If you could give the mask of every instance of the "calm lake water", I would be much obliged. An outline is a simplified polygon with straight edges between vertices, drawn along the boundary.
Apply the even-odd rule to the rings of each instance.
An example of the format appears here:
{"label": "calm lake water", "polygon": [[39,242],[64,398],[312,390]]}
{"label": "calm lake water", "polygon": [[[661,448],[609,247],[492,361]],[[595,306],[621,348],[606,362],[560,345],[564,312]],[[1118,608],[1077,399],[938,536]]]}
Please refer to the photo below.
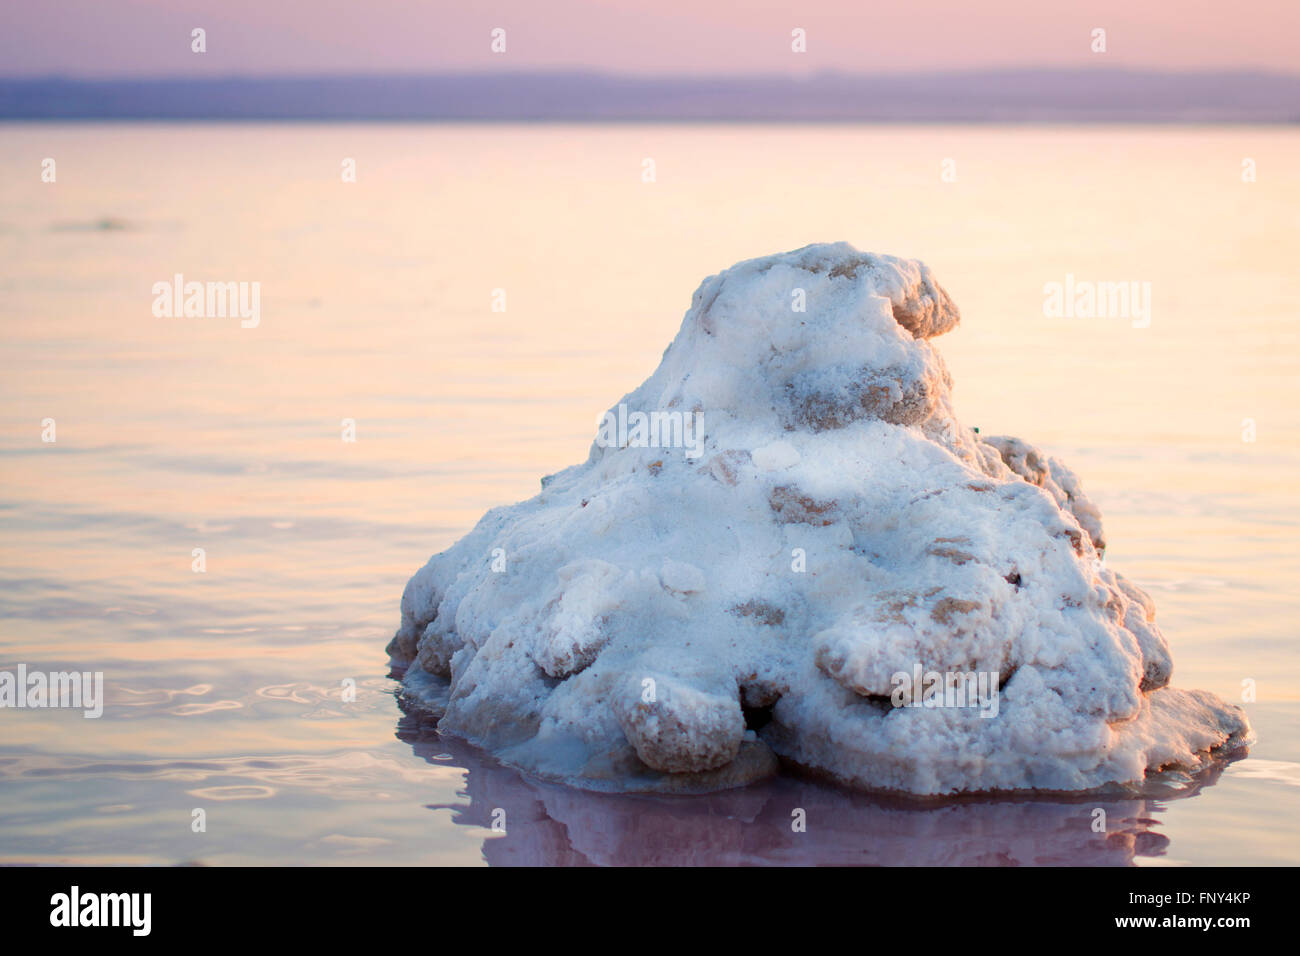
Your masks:
{"label": "calm lake water", "polygon": [[[67,710],[0,710],[0,863],[915,863],[1300,864],[1299,573],[1300,131],[1270,128],[1138,128],[695,126],[0,125],[0,669],[104,671],[107,705],[98,721]],[[1106,518],[1109,562],[1151,591],[1175,656],[1175,683],[1242,700],[1243,681],[1255,681],[1257,701],[1245,704],[1260,739],[1249,756],[1207,776],[1132,798],[898,803],[795,780],[704,798],[648,799],[595,796],[523,778],[400,713],[384,655],[407,577],[494,506],[534,495],[540,477],[585,458],[597,415],[653,371],[701,279],[743,258],[836,239],[927,261],[964,312],[963,328],[940,339],[965,422],[1037,442],[1075,467]],[[261,283],[261,320],[154,318],[152,285],[180,273],[188,279]],[[1150,282],[1152,321],[1045,317],[1044,284],[1077,280]],[[791,807],[808,810],[808,833],[790,833]],[[1095,806],[1107,808],[1109,835],[1090,832]],[[56,160],[56,183],[40,182],[44,158]],[[344,160],[356,160],[356,183],[340,181]],[[42,442],[43,420],[54,418],[57,442]],[[495,289],[506,291],[506,312],[490,310]],[[506,810],[506,833],[491,830],[495,810]],[[355,420],[356,442],[342,441],[343,420]]]}

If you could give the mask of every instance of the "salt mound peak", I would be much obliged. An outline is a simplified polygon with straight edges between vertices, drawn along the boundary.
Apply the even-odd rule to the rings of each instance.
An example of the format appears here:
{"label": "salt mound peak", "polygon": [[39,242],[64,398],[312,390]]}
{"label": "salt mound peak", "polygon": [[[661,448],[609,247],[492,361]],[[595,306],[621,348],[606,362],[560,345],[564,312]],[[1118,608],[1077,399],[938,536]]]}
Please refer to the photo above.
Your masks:
{"label": "salt mound peak", "polygon": [[546,478],[536,498],[488,512],[467,536],[424,566],[405,587],[401,626],[387,650],[404,670],[404,694],[439,716],[438,731],[470,740],[516,767],[595,789],[692,792],[738,786],[777,771],[778,759],[858,787],[928,795],[1001,790],[1073,791],[1140,782],[1149,769],[1199,766],[1251,739],[1243,711],[1207,693],[1170,688],[1171,658],[1147,593],[1105,565],[1101,517],[1068,467],[1019,439],[981,436],[960,424],[952,411],[950,375],[929,340],[959,323],[958,310],[924,265],[836,243],[740,263],[704,281],[656,372],[603,416],[587,462]]}

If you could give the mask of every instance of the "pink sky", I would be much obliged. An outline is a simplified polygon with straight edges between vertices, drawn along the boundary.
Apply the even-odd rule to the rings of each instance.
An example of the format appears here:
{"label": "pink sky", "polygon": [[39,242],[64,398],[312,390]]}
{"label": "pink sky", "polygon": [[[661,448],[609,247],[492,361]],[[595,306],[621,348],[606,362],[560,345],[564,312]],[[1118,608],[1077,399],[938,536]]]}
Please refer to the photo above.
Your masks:
{"label": "pink sky", "polygon": [[[867,72],[1030,66],[1069,67],[1108,65],[1154,70],[1253,69],[1294,72],[1300,59],[1300,0],[892,0],[508,0],[461,2],[405,0],[61,0],[55,3],[7,3],[0,17],[0,76],[55,72],[78,75],[206,74],[476,70],[585,67],[646,73],[795,72],[832,69]],[[489,52],[489,30],[497,26],[507,29],[507,53]],[[1108,52],[1102,57],[1089,51],[1092,28],[1107,29]],[[206,28],[208,51],[201,56],[190,53],[190,29]],[[807,30],[808,53],[797,56],[790,51],[791,29]]]}

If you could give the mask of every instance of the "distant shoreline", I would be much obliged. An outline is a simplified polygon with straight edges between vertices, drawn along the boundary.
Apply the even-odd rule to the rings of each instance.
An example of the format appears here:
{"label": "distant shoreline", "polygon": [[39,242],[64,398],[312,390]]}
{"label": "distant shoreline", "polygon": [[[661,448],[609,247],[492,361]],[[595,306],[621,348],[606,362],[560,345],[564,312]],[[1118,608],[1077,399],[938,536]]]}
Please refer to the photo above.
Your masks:
{"label": "distant shoreline", "polygon": [[1300,76],[1264,72],[1164,73],[1101,69],[1013,70],[913,74],[782,76],[659,77],[587,72],[551,72],[103,79],[56,77],[0,78],[0,121],[269,122],[662,123],[1135,124],[1295,124],[1300,122]]}

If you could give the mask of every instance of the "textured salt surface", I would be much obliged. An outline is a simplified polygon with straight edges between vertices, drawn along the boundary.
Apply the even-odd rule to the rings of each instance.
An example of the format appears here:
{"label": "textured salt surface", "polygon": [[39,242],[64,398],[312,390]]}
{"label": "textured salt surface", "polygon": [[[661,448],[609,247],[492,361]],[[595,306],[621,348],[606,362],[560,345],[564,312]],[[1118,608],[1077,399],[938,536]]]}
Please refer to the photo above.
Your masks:
{"label": "textured salt surface", "polygon": [[[439,716],[438,729],[485,747],[513,766],[599,790],[707,791],[736,786],[777,772],[779,758],[858,787],[928,794],[1027,789],[1069,791],[1140,780],[1149,768],[1195,767],[1250,740],[1244,713],[1207,693],[1168,688],[1172,662],[1148,595],[1103,563],[1102,519],[1070,469],[1019,439],[981,437],[954,418],[949,373],[928,340],[956,326],[958,310],[920,262],[864,254],[841,242],[744,262],[704,281],[655,374],[614,406],[585,463],[548,477],[534,499],[490,511],[467,536],[415,574],[402,597],[402,624],[388,651],[406,669],[405,693]],[[978,700],[936,696],[899,677],[932,673],[988,677]],[[682,413],[681,445],[637,431],[636,413]]]}

